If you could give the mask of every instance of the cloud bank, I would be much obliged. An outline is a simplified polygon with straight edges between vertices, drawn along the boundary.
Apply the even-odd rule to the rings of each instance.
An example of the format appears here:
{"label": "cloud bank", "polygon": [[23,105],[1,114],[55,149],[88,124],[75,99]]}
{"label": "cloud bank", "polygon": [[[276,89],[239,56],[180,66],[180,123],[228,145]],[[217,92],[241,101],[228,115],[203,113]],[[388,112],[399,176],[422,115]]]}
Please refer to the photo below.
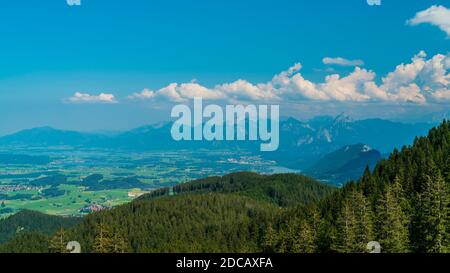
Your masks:
{"label": "cloud bank", "polygon": [[290,103],[310,101],[369,102],[385,102],[423,104],[430,102],[439,103],[450,102],[450,76],[448,72],[450,65],[450,56],[439,54],[427,59],[426,53],[421,51],[411,59],[409,63],[398,65],[394,70],[383,77],[377,82],[376,72],[356,66],[353,71],[347,75],[331,74],[325,77],[324,82],[315,82],[305,79],[301,73],[302,65],[299,63],[273,77],[271,81],[264,83],[251,83],[242,79],[229,83],[219,84],[210,89],[195,82],[187,83],[172,83],[165,87],[158,90],[145,89],[141,92],[133,94],[130,98],[137,100],[145,100],[179,102],[187,101],[197,97],[201,97],[206,100],[219,100],[233,103],[240,102],[262,102],[267,101],[279,103],[285,102]]}

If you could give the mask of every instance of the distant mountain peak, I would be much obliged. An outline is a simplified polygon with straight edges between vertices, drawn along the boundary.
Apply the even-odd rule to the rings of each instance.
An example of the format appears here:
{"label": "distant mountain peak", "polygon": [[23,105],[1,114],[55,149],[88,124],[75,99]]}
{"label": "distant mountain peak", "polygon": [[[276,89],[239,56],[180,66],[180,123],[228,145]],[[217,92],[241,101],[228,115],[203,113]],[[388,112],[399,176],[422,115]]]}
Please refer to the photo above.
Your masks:
{"label": "distant mountain peak", "polygon": [[24,131],[38,131],[47,132],[60,131],[62,131],[49,126],[43,126],[41,127],[37,127],[29,129],[21,130]]}
{"label": "distant mountain peak", "polygon": [[366,145],[363,145],[363,147],[361,151],[364,152],[369,152],[373,150],[373,148],[372,148],[368,145],[364,144]]}
{"label": "distant mountain peak", "polygon": [[336,183],[342,183],[352,179],[357,179],[362,175],[367,165],[372,168],[382,157],[380,152],[372,148],[366,144],[356,144],[352,145],[347,145],[337,150],[326,155],[305,172],[319,179],[331,179]]}
{"label": "distant mountain peak", "polygon": [[159,122],[158,122],[151,125],[151,127],[155,129],[159,129],[171,124],[171,122],[163,121]]}
{"label": "distant mountain peak", "polygon": [[350,123],[354,121],[351,117],[351,116],[348,115],[343,112],[343,113],[340,114],[335,117],[334,122],[337,123]]}
{"label": "distant mountain peak", "polygon": [[366,144],[363,144],[359,143],[361,144],[348,145],[341,149],[341,150],[345,152],[354,151],[365,152],[369,152],[374,150],[373,148]]}

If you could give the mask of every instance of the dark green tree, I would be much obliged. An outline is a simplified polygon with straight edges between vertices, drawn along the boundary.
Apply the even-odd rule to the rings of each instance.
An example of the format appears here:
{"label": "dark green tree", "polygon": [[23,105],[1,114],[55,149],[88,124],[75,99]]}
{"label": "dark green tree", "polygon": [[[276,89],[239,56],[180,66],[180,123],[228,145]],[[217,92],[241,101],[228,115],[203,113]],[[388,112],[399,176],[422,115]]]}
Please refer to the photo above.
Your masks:
{"label": "dark green tree", "polygon": [[422,217],[422,226],[424,234],[423,238],[426,252],[435,253],[440,253],[449,251],[449,236],[448,232],[449,228],[449,205],[450,197],[448,187],[439,170],[434,167],[430,175],[425,175],[425,187],[423,193],[420,194],[420,201],[419,216]]}
{"label": "dark green tree", "polygon": [[383,252],[394,253],[403,253],[409,251],[409,219],[402,209],[400,204],[404,198],[402,192],[399,178],[396,178],[393,185],[388,185],[385,190],[381,198],[378,199],[376,210],[376,220],[375,224],[376,228],[376,240],[380,242]]}
{"label": "dark green tree", "polygon": [[314,253],[316,248],[314,244],[315,242],[315,236],[314,232],[311,228],[311,227],[306,220],[304,220],[297,224],[297,228],[295,233],[293,234],[292,235],[292,245],[290,251],[290,252],[295,253]]}
{"label": "dark green tree", "polygon": [[68,242],[66,238],[66,234],[65,230],[61,227],[51,239],[50,238],[49,251],[52,253],[68,253],[67,244]]}
{"label": "dark green tree", "polygon": [[103,222],[101,222],[97,227],[97,233],[95,237],[94,246],[93,248],[95,253],[113,253],[114,251],[114,235],[111,229],[108,225]]}
{"label": "dark green tree", "polygon": [[334,235],[333,250],[342,253],[349,253],[354,251],[355,247],[356,237],[356,221],[353,209],[350,200],[346,199],[342,204],[341,208],[338,215],[336,225],[336,230]]}

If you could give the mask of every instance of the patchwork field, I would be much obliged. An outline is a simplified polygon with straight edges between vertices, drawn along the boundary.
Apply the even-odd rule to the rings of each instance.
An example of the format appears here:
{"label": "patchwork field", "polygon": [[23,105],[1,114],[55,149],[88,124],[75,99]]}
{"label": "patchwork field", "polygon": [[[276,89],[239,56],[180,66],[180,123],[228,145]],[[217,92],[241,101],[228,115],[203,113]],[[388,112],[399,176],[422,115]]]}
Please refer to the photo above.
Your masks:
{"label": "patchwork field", "polygon": [[47,148],[10,147],[0,150],[0,217],[4,217],[23,209],[30,209],[56,215],[79,215],[95,209],[104,209],[128,202],[144,193],[163,187],[171,186],[197,178],[223,174],[239,171],[254,171],[262,173],[289,172],[294,171],[277,166],[275,162],[264,160],[259,157],[243,152],[211,151],[205,150],[193,151],[132,153],[132,152],[61,147]]}

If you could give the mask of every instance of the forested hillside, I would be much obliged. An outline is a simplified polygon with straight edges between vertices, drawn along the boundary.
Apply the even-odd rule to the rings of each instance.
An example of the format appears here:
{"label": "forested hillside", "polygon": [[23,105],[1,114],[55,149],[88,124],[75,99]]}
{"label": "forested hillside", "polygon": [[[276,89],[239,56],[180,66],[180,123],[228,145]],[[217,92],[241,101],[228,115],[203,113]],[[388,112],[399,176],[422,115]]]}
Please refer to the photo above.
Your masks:
{"label": "forested hillside", "polygon": [[428,252],[437,253],[450,251],[449,185],[450,181],[450,122],[444,122],[437,128],[432,129],[427,137],[417,138],[412,146],[393,152],[389,159],[379,162],[372,173],[368,169],[358,182],[350,183],[338,190],[318,187],[317,182],[311,181],[302,176],[284,175],[265,177],[253,174],[243,173],[196,181],[170,189],[165,189],[143,197],[129,204],[88,216],[78,225],[67,230],[61,229],[51,236],[22,234],[0,248],[4,252],[22,251],[55,252],[63,251],[67,241],[76,240],[80,242],[85,252],[330,252],[366,252],[367,243],[374,240],[380,242],[383,252]]}
{"label": "forested hillside", "polygon": [[336,188],[323,185],[305,176],[289,174],[267,176],[243,172],[220,177],[213,177],[195,181],[169,189],[163,189],[144,196],[131,203],[111,210],[92,214],[84,218],[82,223],[71,229],[59,229],[54,236],[47,237],[41,234],[21,234],[0,248],[1,252],[57,252],[64,251],[67,241],[77,240],[81,243],[84,251],[91,252],[235,252],[258,252],[263,251],[264,234],[272,222],[279,217],[283,207],[315,203],[332,193]]}
{"label": "forested hillside", "polygon": [[165,188],[140,197],[141,200],[147,200],[162,196],[192,193],[202,194],[207,193],[221,193],[228,194],[233,193],[250,197],[256,200],[263,201],[267,201],[283,207],[301,204],[307,204],[318,201],[335,190],[335,188],[322,184],[311,178],[302,175],[292,174],[279,174],[267,176],[248,172],[241,172],[228,175],[221,177],[211,177],[177,185],[172,188]]}
{"label": "forested hillside", "polygon": [[4,220],[0,220],[0,244],[5,242],[9,240],[17,234],[21,233],[40,232],[46,234],[51,234],[53,233],[62,227],[65,228],[69,228],[81,222],[82,219],[78,217],[64,217],[52,216],[32,211],[24,210]]}
{"label": "forested hillside", "polygon": [[[367,170],[358,183],[350,183],[319,204],[320,216],[315,220],[304,216],[305,210],[297,210],[293,212],[296,216],[286,219],[299,219],[299,223],[290,226],[283,223],[276,223],[274,234],[269,244],[274,251],[286,251],[286,242],[299,234],[306,234],[305,230],[311,230],[310,234],[304,235],[302,241],[308,251],[315,251],[360,252],[364,251],[368,242],[374,240],[380,242],[384,252],[429,252],[434,253],[450,251],[449,191],[450,175],[450,122],[443,122],[440,127],[432,129],[427,137],[417,138],[412,147],[405,147],[400,151],[394,151],[388,160],[381,161],[372,173]],[[301,230],[294,231],[292,236],[288,234],[293,230]],[[319,228],[314,227],[318,222]]]}

